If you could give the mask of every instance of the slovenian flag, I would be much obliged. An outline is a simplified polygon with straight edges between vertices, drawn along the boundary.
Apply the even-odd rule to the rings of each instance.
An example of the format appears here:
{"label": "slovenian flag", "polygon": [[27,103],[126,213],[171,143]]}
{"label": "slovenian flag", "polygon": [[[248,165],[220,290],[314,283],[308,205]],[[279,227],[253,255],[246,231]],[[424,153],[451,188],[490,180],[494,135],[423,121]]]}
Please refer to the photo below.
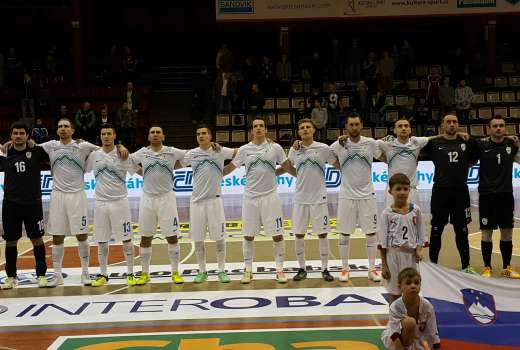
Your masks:
{"label": "slovenian flag", "polygon": [[430,263],[421,263],[420,268],[422,279],[422,295],[432,302],[435,309],[442,348],[462,350],[507,350],[520,349],[520,281],[503,278],[494,278],[484,279],[480,276],[472,275]]}

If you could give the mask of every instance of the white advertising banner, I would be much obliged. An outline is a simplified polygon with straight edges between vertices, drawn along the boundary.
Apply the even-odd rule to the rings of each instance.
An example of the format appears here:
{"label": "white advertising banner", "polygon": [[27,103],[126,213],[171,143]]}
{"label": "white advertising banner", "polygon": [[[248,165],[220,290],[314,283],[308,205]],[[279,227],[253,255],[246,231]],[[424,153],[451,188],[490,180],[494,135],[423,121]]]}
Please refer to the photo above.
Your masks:
{"label": "white advertising banner", "polygon": [[[223,195],[238,194],[242,194],[246,185],[245,168],[241,167],[222,179],[221,187]],[[193,174],[191,168],[184,168],[175,171],[174,180],[174,190],[178,196],[191,196],[192,188]],[[418,185],[418,189],[431,189],[433,184],[434,167],[432,161],[423,161],[418,163],[417,171]],[[385,189],[388,179],[387,164],[380,162],[374,162],[372,168],[372,180],[376,191],[381,191]],[[325,176],[327,189],[330,193],[338,192],[341,184],[341,175],[340,171],[332,167],[327,167]],[[136,175],[134,176],[127,176],[127,185],[129,198],[137,198],[141,196],[143,184],[142,176]],[[296,179],[290,175],[286,174],[278,177],[278,193],[293,193],[295,188]],[[52,186],[52,174],[48,171],[43,171],[41,177],[42,193],[45,201],[49,197]],[[479,165],[475,165],[469,169],[468,176],[468,185],[471,190],[478,187],[478,175]],[[85,188],[88,198],[93,198],[96,182],[92,172],[85,175]],[[520,187],[520,166],[515,162],[512,175],[514,187]],[[0,192],[3,197],[3,180],[4,174],[0,173]]]}
{"label": "white advertising banner", "polygon": [[291,19],[320,18],[336,18],[375,17],[431,15],[448,15],[494,13],[505,13],[520,12],[520,0],[216,0],[216,21],[251,20],[268,20]]}

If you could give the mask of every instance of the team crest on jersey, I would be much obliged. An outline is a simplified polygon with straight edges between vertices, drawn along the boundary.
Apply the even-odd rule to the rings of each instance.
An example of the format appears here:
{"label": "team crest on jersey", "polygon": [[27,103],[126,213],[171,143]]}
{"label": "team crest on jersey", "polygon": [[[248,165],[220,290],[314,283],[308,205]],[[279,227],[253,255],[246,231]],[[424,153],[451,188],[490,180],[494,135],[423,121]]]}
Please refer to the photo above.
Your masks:
{"label": "team crest on jersey", "polygon": [[487,225],[488,223],[488,219],[486,218],[481,218],[481,221],[483,225]]}
{"label": "team crest on jersey", "polygon": [[461,144],[461,148],[463,152],[464,151],[466,150],[466,145],[465,144]]}
{"label": "team crest on jersey", "polygon": [[480,291],[472,289],[462,289],[461,292],[463,297],[464,305],[469,314],[473,317],[474,320],[481,324],[487,324],[491,323],[495,321],[497,316],[496,311],[495,301],[493,296],[487,293]]}
{"label": "team crest on jersey", "polygon": [[28,151],[27,153],[26,151],[26,157],[29,159],[31,159],[32,155],[32,152]]}
{"label": "team crest on jersey", "polygon": [[507,146],[509,147],[506,147],[506,152],[508,155],[511,154],[511,147]]}

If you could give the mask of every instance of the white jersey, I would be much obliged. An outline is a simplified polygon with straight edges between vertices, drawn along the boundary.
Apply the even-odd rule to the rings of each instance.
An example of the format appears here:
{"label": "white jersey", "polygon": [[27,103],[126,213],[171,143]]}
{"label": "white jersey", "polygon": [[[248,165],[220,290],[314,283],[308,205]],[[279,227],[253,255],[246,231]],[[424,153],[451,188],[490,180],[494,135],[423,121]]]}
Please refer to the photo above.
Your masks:
{"label": "white jersey", "polygon": [[333,164],[336,160],[336,158],[330,149],[328,145],[318,142],[314,142],[308,146],[301,145],[299,151],[292,148],[289,151],[288,159],[296,169],[297,173],[294,202],[300,204],[315,204],[327,202],[327,195],[325,183],[325,179],[326,163]]}
{"label": "white jersey", "polygon": [[[414,340],[409,349],[412,350],[425,350],[421,343],[420,338],[424,338],[432,349],[434,344],[439,344],[440,342],[435,313],[433,306],[427,299],[420,297],[420,302],[417,323],[417,332]],[[402,329],[401,322],[407,315],[407,310],[401,296],[390,305],[389,319],[385,330],[382,335],[382,339],[385,346],[389,349],[394,349],[393,344],[393,340],[399,337]]]}
{"label": "white jersey", "polygon": [[378,146],[376,140],[361,136],[359,142],[355,143],[348,139],[344,147],[337,141],[330,146],[332,150],[337,157],[341,166],[342,177],[339,198],[350,199],[364,199],[371,198],[375,196],[372,180],[372,166],[373,158],[379,158],[381,155],[381,151]]}
{"label": "white jersey", "polygon": [[202,200],[215,198],[221,196],[221,184],[223,173],[224,161],[233,157],[234,150],[230,148],[224,147],[218,152],[214,151],[211,147],[207,150],[204,150],[199,147],[187,152],[182,162],[186,165],[191,165],[193,172],[193,192],[191,198],[191,202],[197,202]]}
{"label": "white jersey", "polygon": [[175,165],[177,161],[182,161],[186,151],[181,150],[173,147],[163,146],[158,153],[149,148],[144,147],[132,154],[131,158],[134,164],[141,164],[143,169],[143,181],[144,179],[143,191],[148,194],[154,195],[163,194],[173,191],[173,181]]}
{"label": "white jersey", "polygon": [[379,233],[379,243],[382,248],[397,247],[414,249],[418,246],[422,246],[425,242],[425,238],[421,210],[417,205],[410,203],[409,208],[409,212],[406,214],[397,213],[390,207],[383,210],[380,218]]}
{"label": "white jersey", "polygon": [[283,149],[279,144],[266,141],[259,146],[251,142],[240,147],[238,153],[232,162],[235,167],[239,167],[244,163],[246,170],[246,185],[244,195],[245,198],[252,198],[269,194],[276,191],[277,183],[275,172],[277,163],[281,164],[285,162],[287,158]]}
{"label": "white jersey", "polygon": [[110,201],[122,199],[127,197],[126,173],[134,174],[138,168],[129,158],[125,161],[120,158],[116,148],[107,153],[102,149],[92,152],[88,159],[87,166],[87,172],[93,171],[96,182],[95,191],[95,200]]}
{"label": "white jersey", "polygon": [[84,175],[87,158],[92,151],[99,149],[99,147],[87,142],[76,143],[73,139],[70,143],[65,145],[61,141],[51,140],[40,145],[49,156],[53,179],[52,189],[68,193],[78,192],[84,190]]}
{"label": "white jersey", "polygon": [[417,137],[413,136],[409,138],[408,142],[404,144],[399,142],[397,138],[391,138],[387,141],[377,140],[378,144],[381,150],[385,155],[388,166],[388,178],[397,173],[404,173],[409,179],[412,187],[417,187],[418,182],[416,174],[417,172],[417,165],[419,153],[427,144],[429,140],[427,137]]}

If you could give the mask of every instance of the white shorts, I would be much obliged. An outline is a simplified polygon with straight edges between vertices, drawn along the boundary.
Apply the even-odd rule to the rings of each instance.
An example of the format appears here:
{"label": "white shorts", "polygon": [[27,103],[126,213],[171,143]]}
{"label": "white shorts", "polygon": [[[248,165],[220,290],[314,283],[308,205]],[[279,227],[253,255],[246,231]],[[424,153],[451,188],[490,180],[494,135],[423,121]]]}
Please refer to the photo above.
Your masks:
{"label": "white shorts", "polygon": [[417,265],[415,255],[415,251],[410,249],[405,249],[388,247],[386,251],[386,259],[389,270],[391,276],[390,280],[383,279],[383,284],[389,293],[395,295],[402,295],[398,285],[398,276],[401,271],[406,268],[411,267],[417,269]]}
{"label": "white shorts", "polygon": [[69,193],[53,190],[51,193],[49,208],[49,214],[47,231],[48,231],[50,235],[69,236],[88,233],[87,216],[88,209],[86,193],[82,190],[77,192]]}
{"label": "white shorts", "polygon": [[205,240],[206,232],[209,231],[209,235],[212,240],[216,241],[224,239],[226,230],[225,225],[225,218],[222,198],[219,197],[190,203],[190,238],[196,242],[201,242]]}
{"label": "white shorts", "polygon": [[[418,192],[416,188],[411,187],[410,190],[408,200],[409,203],[418,204],[418,200],[419,200],[418,196]],[[388,192],[388,188],[386,188],[385,193],[385,197],[386,207],[390,207],[393,203],[393,199],[392,195]]]}
{"label": "white shorts", "polygon": [[156,234],[157,226],[159,224],[161,232],[165,237],[177,236],[179,232],[179,221],[176,203],[176,196],[173,191],[159,195],[151,195],[143,192],[140,200],[139,215],[139,231],[142,236],[148,237],[152,237]]}
{"label": "white shorts", "polygon": [[293,214],[292,218],[293,224],[294,234],[306,234],[307,232],[309,220],[311,221],[312,227],[312,232],[315,234],[321,234],[328,233],[329,229],[329,218],[328,205],[327,203],[313,204],[301,204],[295,203],[293,206]]}
{"label": "white shorts", "polygon": [[355,230],[358,223],[364,234],[373,234],[377,232],[377,203],[375,198],[363,199],[350,199],[338,198],[337,217],[337,223],[336,232],[349,235]]}
{"label": "white shorts", "polygon": [[131,218],[128,200],[126,197],[121,199],[112,201],[102,201],[96,200],[94,207],[94,233],[93,240],[96,242],[109,242],[113,233],[117,241],[127,241],[133,238]]}
{"label": "white shorts", "polygon": [[265,234],[271,236],[283,235],[283,219],[281,203],[277,193],[275,192],[263,196],[245,199],[244,197],[242,210],[243,230],[244,236],[254,237],[259,233],[262,225],[263,225]]}

